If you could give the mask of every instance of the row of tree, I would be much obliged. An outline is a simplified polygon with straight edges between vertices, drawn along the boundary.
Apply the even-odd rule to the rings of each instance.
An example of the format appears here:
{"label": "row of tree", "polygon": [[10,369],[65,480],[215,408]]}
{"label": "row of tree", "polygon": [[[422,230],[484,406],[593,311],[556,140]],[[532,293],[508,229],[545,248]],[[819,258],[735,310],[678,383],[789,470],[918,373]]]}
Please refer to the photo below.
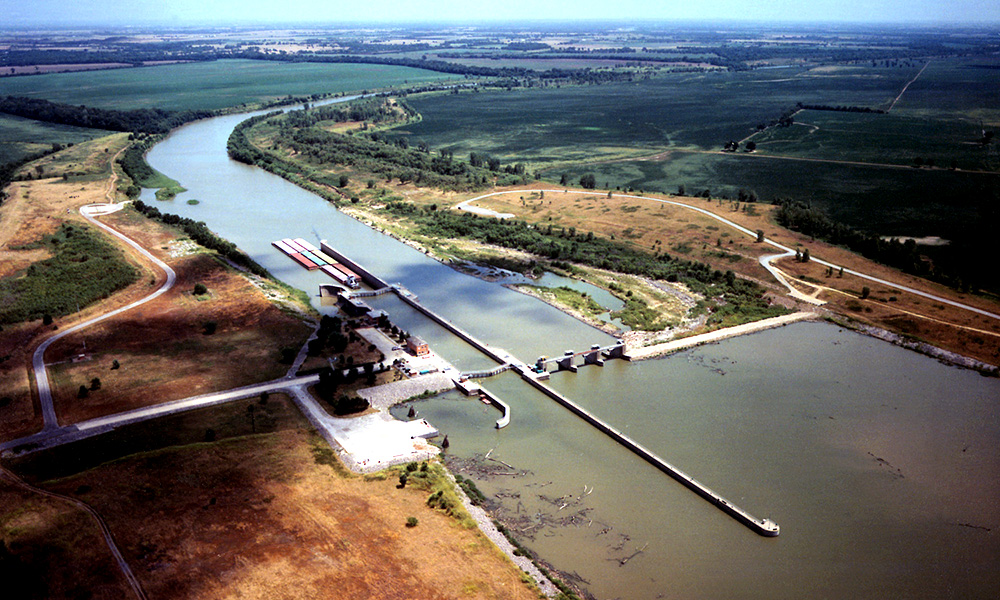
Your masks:
{"label": "row of tree", "polygon": [[556,261],[569,261],[621,273],[635,274],[655,279],[685,283],[690,289],[708,298],[719,298],[712,310],[721,314],[770,314],[774,311],[764,297],[764,289],[755,283],[735,277],[733,273],[716,270],[702,262],[672,257],[666,253],[650,254],[631,245],[570,228],[538,227],[522,221],[481,218],[464,212],[423,210],[408,202],[392,202],[387,204],[385,210],[417,223],[421,234],[441,238],[465,238],[524,251]]}
{"label": "row of tree", "polygon": [[170,111],[158,109],[114,110],[56,103],[41,99],[11,96],[0,98],[0,112],[42,121],[89,128],[122,131],[156,133],[167,133],[172,129],[190,121],[213,116],[212,111]]}
{"label": "row of tree", "polygon": [[204,222],[198,221],[168,213],[163,213],[155,207],[146,204],[140,200],[134,200],[133,207],[138,211],[149,218],[181,228],[193,241],[206,248],[214,250],[234,264],[260,277],[271,278],[270,273],[263,267],[243,252],[233,243],[218,236],[211,231]]}

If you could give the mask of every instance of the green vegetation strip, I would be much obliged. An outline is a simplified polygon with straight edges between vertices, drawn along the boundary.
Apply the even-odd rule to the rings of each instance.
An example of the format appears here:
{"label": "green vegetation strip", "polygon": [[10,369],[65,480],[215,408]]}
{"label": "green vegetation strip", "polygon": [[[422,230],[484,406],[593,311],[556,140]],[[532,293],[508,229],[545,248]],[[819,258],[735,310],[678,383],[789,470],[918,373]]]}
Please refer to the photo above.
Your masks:
{"label": "green vegetation strip", "polygon": [[[685,284],[690,290],[713,300],[702,305],[703,310],[709,310],[708,324],[730,324],[735,321],[744,322],[786,314],[788,309],[769,305],[762,287],[752,282],[737,278],[733,272],[714,270],[705,263],[675,258],[665,254],[651,255],[626,244],[587,233],[579,233],[574,229],[529,224],[523,221],[480,218],[468,213],[422,209],[410,203],[389,202],[384,210],[397,217],[405,218],[415,224],[418,234],[439,238],[464,238],[523,251],[555,260],[574,262],[612,271]],[[625,315],[634,314],[648,326],[649,318],[638,304],[625,308]]]}
{"label": "green vegetation strip", "polygon": [[258,276],[270,279],[271,275],[267,270],[243,252],[234,244],[218,236],[211,231],[204,222],[197,221],[184,217],[167,213],[161,213],[157,208],[149,206],[140,200],[136,200],[132,205],[136,210],[148,217],[170,225],[178,226],[197,243],[206,248],[216,251],[234,264]]}
{"label": "green vegetation strip", "polygon": [[137,280],[140,275],[118,249],[87,228],[65,223],[55,234],[45,238],[38,246],[47,248],[53,256],[33,264],[20,275],[0,280],[0,323],[11,323],[39,319],[46,315],[56,317],[72,313],[112,294]]}

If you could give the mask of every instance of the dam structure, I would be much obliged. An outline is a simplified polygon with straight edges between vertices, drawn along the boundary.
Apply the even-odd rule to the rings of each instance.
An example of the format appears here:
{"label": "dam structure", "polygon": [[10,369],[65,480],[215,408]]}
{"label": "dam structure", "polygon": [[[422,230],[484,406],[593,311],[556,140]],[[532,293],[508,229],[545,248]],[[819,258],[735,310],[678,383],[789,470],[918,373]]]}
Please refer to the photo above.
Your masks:
{"label": "dam structure", "polygon": [[[725,513],[761,536],[774,537],[780,534],[780,525],[768,518],[757,518],[672,464],[666,461],[543,382],[550,377],[545,365],[555,361],[559,370],[577,371],[578,367],[572,363],[577,356],[584,356],[584,364],[603,365],[604,358],[626,358],[624,342],[603,348],[597,345],[580,352],[569,350],[561,357],[550,359],[541,356],[532,367],[506,351],[484,343],[419,302],[416,296],[399,284],[390,285],[357,263],[345,257],[324,241],[321,245],[323,251],[350,266],[375,293],[359,292],[367,296],[393,292],[403,301],[498,363],[497,372],[512,369],[519,373],[523,380],[662,472],[668,475]],[[497,425],[498,430],[510,422],[510,408],[490,393],[486,398],[504,413]]]}

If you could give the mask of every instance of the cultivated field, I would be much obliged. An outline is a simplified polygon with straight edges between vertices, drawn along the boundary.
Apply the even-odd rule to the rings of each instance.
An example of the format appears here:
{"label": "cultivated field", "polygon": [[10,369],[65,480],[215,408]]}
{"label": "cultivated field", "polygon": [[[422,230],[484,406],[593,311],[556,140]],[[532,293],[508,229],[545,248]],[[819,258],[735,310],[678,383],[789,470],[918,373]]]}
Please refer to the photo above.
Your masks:
{"label": "cultivated field", "polygon": [[633,153],[674,148],[719,149],[730,139],[740,140],[752,133],[758,124],[775,119],[798,102],[879,106],[889,103],[915,71],[908,69],[879,69],[879,73],[862,78],[855,72],[817,74],[802,67],[734,73],[684,73],[668,74],[638,82],[551,89],[412,97],[407,101],[424,116],[422,122],[405,127],[412,140],[424,140],[462,155],[472,151],[485,151],[508,160],[521,160],[536,166],[580,160],[588,161],[626,151]]}
{"label": "cultivated field", "polygon": [[367,90],[406,83],[414,84],[451,79],[456,76],[405,67],[359,64],[286,63],[248,60],[220,60],[215,61],[80,73],[63,73],[0,79],[0,94],[41,98],[55,102],[111,109],[159,108],[169,110],[210,110],[279,99],[290,95],[297,96]]}

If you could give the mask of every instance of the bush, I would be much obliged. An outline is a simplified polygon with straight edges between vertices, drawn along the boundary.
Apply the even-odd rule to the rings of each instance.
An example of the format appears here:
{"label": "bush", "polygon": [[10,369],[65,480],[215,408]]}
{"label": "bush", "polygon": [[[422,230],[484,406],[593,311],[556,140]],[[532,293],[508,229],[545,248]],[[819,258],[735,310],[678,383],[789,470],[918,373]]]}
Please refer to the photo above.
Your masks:
{"label": "bush", "polygon": [[202,295],[207,294],[208,291],[206,286],[201,283],[196,283],[193,289],[193,295]]}
{"label": "bush", "polygon": [[419,522],[417,518],[412,516],[408,517],[406,523],[406,527],[411,528],[415,527],[417,526]]}

